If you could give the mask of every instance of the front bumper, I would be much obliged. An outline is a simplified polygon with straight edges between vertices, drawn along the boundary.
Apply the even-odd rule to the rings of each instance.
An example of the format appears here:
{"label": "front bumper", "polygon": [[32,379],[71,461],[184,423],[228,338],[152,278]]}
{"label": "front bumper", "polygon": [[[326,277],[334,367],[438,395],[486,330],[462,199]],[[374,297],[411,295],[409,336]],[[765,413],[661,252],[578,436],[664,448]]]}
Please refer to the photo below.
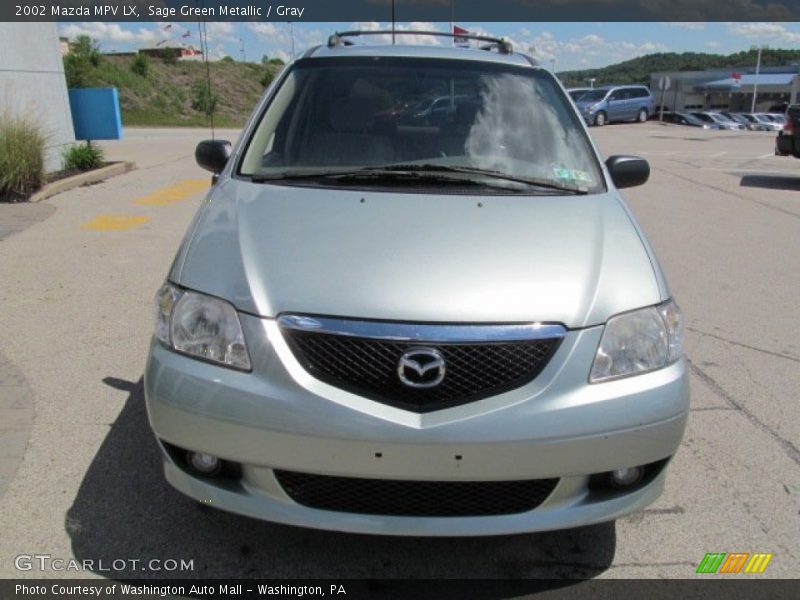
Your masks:
{"label": "front bumper", "polygon": [[[241,316],[254,367],[253,373],[237,372],[178,355],[154,342],[144,380],[149,421],[164,450],[166,477],[176,489],[210,506],[261,519],[323,529],[399,535],[491,535],[566,528],[609,520],[651,504],[662,491],[666,472],[662,471],[644,485],[627,492],[599,493],[589,488],[590,475],[671,458],[681,442],[688,412],[688,379],[684,360],[654,373],[591,386],[585,382],[603,328],[599,327],[569,333],[544,371],[525,387],[470,404],[425,414],[411,413],[358,397],[313,379],[298,365],[273,321]],[[317,509],[295,503],[278,484],[272,469],[346,477],[438,481],[484,481],[559,478],[558,486],[537,509],[517,514],[474,517],[419,517],[358,514]],[[170,445],[211,454],[241,465],[241,477],[234,485],[193,475],[166,449]]]}

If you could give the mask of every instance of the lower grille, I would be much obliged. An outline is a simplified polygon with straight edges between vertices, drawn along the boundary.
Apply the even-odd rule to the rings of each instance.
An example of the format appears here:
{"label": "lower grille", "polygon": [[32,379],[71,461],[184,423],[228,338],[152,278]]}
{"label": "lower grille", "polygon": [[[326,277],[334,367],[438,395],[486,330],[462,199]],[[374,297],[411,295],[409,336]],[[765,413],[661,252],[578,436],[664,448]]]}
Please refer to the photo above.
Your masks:
{"label": "lower grille", "polygon": [[330,476],[275,470],[274,474],[284,491],[298,504],[317,509],[339,512],[396,516],[439,517],[505,515],[530,511],[538,507],[551,493],[558,483],[558,479],[495,481],[418,481],[354,478]]}
{"label": "lower grille", "polygon": [[[316,378],[347,391],[393,406],[416,412],[423,413],[464,404],[499,394],[522,386],[533,380],[546,366],[560,344],[562,337],[504,341],[428,342],[423,338],[411,341],[394,339],[362,337],[309,330],[284,328],[283,333],[293,353],[305,369]],[[438,354],[446,366],[446,372],[440,384],[424,389],[414,388],[404,384],[398,376],[398,363],[405,354],[420,348]]]}

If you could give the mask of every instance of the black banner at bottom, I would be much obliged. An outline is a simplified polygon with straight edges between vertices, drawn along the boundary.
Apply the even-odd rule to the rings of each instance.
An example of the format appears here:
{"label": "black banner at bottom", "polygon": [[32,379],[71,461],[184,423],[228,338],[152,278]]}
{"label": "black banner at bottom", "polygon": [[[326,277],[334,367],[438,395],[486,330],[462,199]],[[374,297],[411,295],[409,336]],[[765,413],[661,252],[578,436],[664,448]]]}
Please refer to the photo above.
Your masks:
{"label": "black banner at bottom", "polygon": [[434,598],[491,599],[536,597],[541,600],[624,598],[644,598],[648,600],[710,598],[735,598],[766,600],[794,600],[800,596],[800,580],[735,579],[714,576],[688,580],[468,580],[351,580],[225,580],[183,579],[161,580],[47,579],[0,580],[0,599],[70,600],[86,598],[105,599],[138,599],[145,600],[191,598],[198,599],[223,598],[237,599],[328,598],[350,599],[373,598],[383,599],[408,598],[419,599]]}

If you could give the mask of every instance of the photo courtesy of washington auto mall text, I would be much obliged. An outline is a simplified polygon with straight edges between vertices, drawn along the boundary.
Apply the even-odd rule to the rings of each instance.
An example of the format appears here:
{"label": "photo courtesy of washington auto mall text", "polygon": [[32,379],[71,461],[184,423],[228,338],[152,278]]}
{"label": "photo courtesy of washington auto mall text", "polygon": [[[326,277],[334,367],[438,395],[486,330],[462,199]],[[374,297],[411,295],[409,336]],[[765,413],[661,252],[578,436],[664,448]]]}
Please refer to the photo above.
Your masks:
{"label": "photo courtesy of washington auto mall text", "polygon": [[58,599],[97,598],[103,599],[126,598],[215,598],[219,597],[240,598],[274,597],[293,598],[316,597],[348,598],[346,584],[336,583],[321,585],[309,585],[280,583],[270,584],[265,583],[255,584],[236,583],[220,584],[194,584],[174,582],[169,585],[137,582],[123,583],[113,583],[95,582],[79,584],[62,582],[35,584],[14,583],[14,597],[23,598],[33,598],[42,597]]}

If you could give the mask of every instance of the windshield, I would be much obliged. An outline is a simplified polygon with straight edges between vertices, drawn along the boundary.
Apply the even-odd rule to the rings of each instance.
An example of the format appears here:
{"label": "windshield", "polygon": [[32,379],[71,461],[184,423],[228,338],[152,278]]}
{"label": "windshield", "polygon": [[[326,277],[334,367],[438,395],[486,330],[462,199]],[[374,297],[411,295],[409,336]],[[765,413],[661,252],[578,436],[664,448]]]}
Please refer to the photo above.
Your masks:
{"label": "windshield", "polygon": [[581,94],[578,100],[582,102],[594,102],[599,101],[604,99],[608,93],[608,90],[591,90],[585,92]]}
{"label": "windshield", "polygon": [[597,160],[579,121],[551,75],[536,69],[470,61],[384,57],[372,58],[303,59],[294,64],[253,132],[238,172],[255,180],[279,181],[292,178],[346,174],[383,167],[428,173],[429,180],[451,178],[475,180],[492,176],[495,181],[505,176],[515,179],[517,188],[527,180],[591,192],[605,190]]}

